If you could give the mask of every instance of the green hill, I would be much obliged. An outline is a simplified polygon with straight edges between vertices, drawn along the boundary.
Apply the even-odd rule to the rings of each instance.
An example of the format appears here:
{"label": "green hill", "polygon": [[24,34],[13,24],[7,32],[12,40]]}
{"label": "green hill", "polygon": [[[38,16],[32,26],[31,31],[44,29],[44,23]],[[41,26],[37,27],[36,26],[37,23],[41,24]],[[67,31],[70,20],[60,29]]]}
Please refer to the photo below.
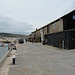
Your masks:
{"label": "green hill", "polygon": [[0,33],[0,37],[20,37],[25,38],[27,36],[23,35],[17,34],[5,33]]}

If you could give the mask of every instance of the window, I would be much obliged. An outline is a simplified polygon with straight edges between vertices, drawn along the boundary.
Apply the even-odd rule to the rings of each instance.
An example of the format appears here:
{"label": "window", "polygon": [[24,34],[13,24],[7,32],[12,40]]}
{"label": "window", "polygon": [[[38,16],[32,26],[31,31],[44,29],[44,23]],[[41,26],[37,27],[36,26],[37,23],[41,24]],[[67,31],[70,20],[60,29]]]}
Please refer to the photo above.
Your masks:
{"label": "window", "polygon": [[53,29],[57,28],[56,27],[56,23],[53,24]]}
{"label": "window", "polygon": [[73,19],[75,20],[75,15],[73,15]]}

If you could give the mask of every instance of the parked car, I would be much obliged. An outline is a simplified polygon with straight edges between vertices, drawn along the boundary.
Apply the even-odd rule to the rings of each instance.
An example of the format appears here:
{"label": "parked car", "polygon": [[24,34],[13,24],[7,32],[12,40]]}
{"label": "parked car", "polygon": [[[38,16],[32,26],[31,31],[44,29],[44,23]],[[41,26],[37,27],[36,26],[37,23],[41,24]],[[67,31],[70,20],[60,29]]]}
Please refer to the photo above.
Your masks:
{"label": "parked car", "polygon": [[20,39],[18,40],[19,44],[23,44],[24,42],[24,40],[22,39]]}

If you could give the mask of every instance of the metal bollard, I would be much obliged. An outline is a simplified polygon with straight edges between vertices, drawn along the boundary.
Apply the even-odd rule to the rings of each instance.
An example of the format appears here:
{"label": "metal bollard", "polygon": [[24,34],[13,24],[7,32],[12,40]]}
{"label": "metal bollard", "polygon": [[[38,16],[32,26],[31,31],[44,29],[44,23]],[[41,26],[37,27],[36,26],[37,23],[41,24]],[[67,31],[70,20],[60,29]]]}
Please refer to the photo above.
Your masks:
{"label": "metal bollard", "polygon": [[15,64],[15,55],[13,55],[13,57],[12,62],[14,66]]}

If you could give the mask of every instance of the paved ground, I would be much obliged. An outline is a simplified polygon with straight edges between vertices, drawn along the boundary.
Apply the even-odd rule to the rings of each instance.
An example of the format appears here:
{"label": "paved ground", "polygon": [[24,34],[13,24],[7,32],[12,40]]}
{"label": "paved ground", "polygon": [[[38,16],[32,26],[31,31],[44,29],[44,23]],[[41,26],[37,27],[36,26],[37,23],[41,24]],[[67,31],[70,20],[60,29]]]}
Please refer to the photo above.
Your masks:
{"label": "paved ground", "polygon": [[11,67],[10,68],[8,74],[9,75],[75,75],[75,50],[70,51],[68,50],[63,50],[49,46],[45,45],[47,46],[45,46],[41,44],[37,44],[33,43],[34,44],[30,43],[26,43],[24,44],[20,44],[18,47],[18,49],[16,53],[16,65],[14,65]]}

